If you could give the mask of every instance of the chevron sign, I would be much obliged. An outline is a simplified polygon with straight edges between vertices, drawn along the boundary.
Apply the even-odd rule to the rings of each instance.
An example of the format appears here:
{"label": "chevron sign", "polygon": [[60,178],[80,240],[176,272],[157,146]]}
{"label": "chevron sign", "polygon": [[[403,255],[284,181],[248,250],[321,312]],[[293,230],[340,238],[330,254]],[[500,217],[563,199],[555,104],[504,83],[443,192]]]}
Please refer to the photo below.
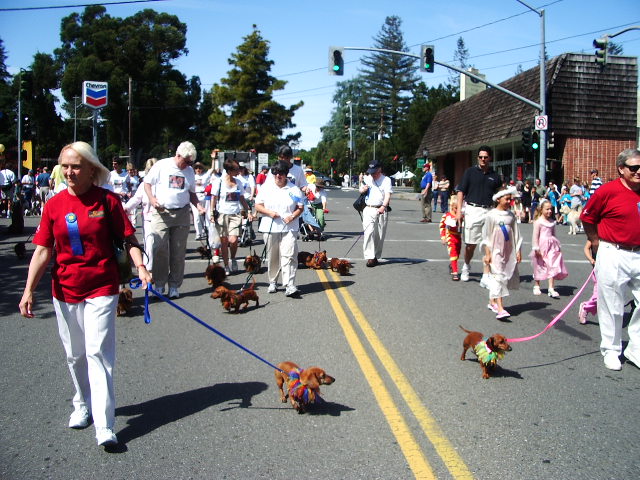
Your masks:
{"label": "chevron sign", "polygon": [[108,102],[108,82],[83,81],[83,104],[95,109],[101,108],[106,106]]}

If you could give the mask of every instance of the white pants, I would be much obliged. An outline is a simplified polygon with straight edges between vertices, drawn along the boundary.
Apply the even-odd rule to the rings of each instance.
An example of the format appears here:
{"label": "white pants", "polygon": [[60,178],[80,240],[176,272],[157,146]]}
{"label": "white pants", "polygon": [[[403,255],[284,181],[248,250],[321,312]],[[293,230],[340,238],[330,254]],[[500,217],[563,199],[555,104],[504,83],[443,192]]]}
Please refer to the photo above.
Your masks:
{"label": "white pants", "polygon": [[362,218],[364,234],[363,248],[365,260],[374,259],[380,259],[382,255],[382,251],[387,227],[388,213],[379,214],[377,208],[369,207],[365,207],[362,213]]}
{"label": "white pants", "polygon": [[91,298],[76,304],[62,302],[54,298],[53,302],[57,318],[59,332],[66,354],[68,365],[76,391],[73,400],[74,408],[87,407],[92,413],[95,428],[102,427],[113,428],[115,420],[115,399],[113,379],[113,370],[115,363],[115,320],[118,295]]}
{"label": "white pants", "polygon": [[638,307],[631,318],[628,325],[629,342],[626,348],[635,358],[640,358],[640,252],[625,251],[607,242],[600,241],[596,261],[595,269],[598,286],[598,318],[601,334],[601,341],[600,348],[603,355],[608,351],[613,351],[619,354],[623,351],[621,338],[625,299],[624,290],[628,285]]}
{"label": "white pants", "polygon": [[265,233],[263,236],[267,251],[266,256],[268,263],[268,276],[270,284],[276,282],[278,277],[278,273],[282,272],[282,284],[286,286],[295,285],[295,278],[297,271],[297,257],[298,251],[297,240],[297,232],[288,231],[290,232],[270,233]]}
{"label": "white pants", "polygon": [[143,218],[143,224],[144,246],[145,251],[146,255],[143,259],[144,262],[148,271],[152,271],[153,267],[153,232],[151,226],[151,221]]}

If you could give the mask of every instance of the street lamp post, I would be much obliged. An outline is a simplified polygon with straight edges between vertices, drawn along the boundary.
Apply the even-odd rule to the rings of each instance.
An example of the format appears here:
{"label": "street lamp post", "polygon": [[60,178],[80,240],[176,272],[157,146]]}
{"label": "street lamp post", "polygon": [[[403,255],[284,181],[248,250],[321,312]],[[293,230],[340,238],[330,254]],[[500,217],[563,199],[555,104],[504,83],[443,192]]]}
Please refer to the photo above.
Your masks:
{"label": "street lamp post", "polygon": [[349,116],[350,120],[349,135],[349,151],[350,153],[348,161],[349,161],[349,179],[347,187],[351,187],[352,169],[353,158],[355,158],[355,147],[353,135],[353,103],[350,99],[346,102],[349,107]]}

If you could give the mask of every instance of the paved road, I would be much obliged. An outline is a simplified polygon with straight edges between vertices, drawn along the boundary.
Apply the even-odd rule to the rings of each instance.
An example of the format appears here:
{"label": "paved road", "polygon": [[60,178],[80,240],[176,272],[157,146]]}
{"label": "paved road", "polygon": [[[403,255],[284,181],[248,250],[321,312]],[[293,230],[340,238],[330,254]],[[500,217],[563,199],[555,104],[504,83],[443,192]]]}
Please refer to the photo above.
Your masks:
{"label": "paved road", "polygon": [[[95,447],[92,428],[76,432],[66,428],[72,389],[57,331],[46,277],[39,288],[37,318],[28,320],[17,315],[17,305],[26,276],[27,262],[16,259],[11,249],[18,238],[0,237],[0,280],[6,289],[0,300],[0,419],[0,479],[79,479],[100,477],[116,479],[289,478],[372,479],[424,478],[533,479],[635,479],[640,468],[640,448],[638,442],[640,370],[627,363],[619,373],[604,369],[598,350],[599,333],[596,321],[578,325],[576,304],[554,328],[535,340],[515,344],[495,377],[484,381],[475,360],[460,361],[462,337],[458,324],[489,334],[499,332],[513,338],[537,333],[559,313],[585,281],[590,269],[581,253],[584,235],[569,237],[564,227],[557,228],[571,276],[559,283],[560,300],[531,296],[531,267],[525,260],[521,268],[522,288],[506,300],[513,319],[501,324],[486,308],[486,291],[478,286],[480,263],[477,257],[470,283],[450,281],[445,250],[438,241],[437,224],[419,224],[419,205],[410,193],[394,199],[383,264],[373,269],[364,267],[358,219],[350,206],[357,194],[331,189],[325,247],[329,256],[348,256],[356,265],[349,276],[338,277],[327,271],[299,270],[298,282],[303,294],[300,299],[285,298],[283,293],[267,295],[265,274],[256,277],[261,306],[239,315],[228,314],[212,299],[202,273],[206,265],[195,253],[196,242],[190,242],[183,295],[176,303],[273,363],[290,359],[303,366],[320,365],[337,378],[335,383],[322,389],[325,402],[304,415],[297,415],[288,405],[280,404],[271,369],[162,302],[152,302],[152,324],[142,322],[142,293],[137,292],[135,314],[117,320],[118,352],[116,383],[118,405],[116,432],[124,445],[113,453]],[[525,257],[530,249],[531,225],[522,225]],[[300,243],[301,249],[316,250],[318,243]],[[34,229],[38,219],[28,219],[28,234]],[[230,277],[235,286],[243,282],[244,275]]]}

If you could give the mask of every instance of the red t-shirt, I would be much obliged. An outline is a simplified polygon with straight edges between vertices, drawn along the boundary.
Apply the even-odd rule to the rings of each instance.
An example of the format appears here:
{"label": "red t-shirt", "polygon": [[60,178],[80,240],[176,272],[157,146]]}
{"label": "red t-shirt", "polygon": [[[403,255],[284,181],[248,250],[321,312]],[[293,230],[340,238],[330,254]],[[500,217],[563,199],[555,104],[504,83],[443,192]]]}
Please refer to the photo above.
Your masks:
{"label": "red t-shirt", "polygon": [[640,193],[629,189],[623,184],[621,178],[607,183],[598,188],[588,201],[581,215],[581,220],[588,223],[597,224],[599,238],[607,242],[631,246],[640,246]]}
{"label": "red t-shirt", "polygon": [[[50,199],[45,206],[40,224],[37,229],[33,240],[34,244],[55,249],[56,254],[52,271],[52,292],[54,297],[62,302],[78,303],[88,298],[118,294],[119,286],[119,275],[113,247],[113,233],[123,238],[136,233],[123,209],[122,204],[116,195],[93,185],[90,190],[80,196],[73,196],[65,189]],[[66,217],[71,213],[75,214],[77,226],[83,252],[77,255],[73,253]],[[103,198],[109,207],[112,229],[108,224],[105,217]]]}

